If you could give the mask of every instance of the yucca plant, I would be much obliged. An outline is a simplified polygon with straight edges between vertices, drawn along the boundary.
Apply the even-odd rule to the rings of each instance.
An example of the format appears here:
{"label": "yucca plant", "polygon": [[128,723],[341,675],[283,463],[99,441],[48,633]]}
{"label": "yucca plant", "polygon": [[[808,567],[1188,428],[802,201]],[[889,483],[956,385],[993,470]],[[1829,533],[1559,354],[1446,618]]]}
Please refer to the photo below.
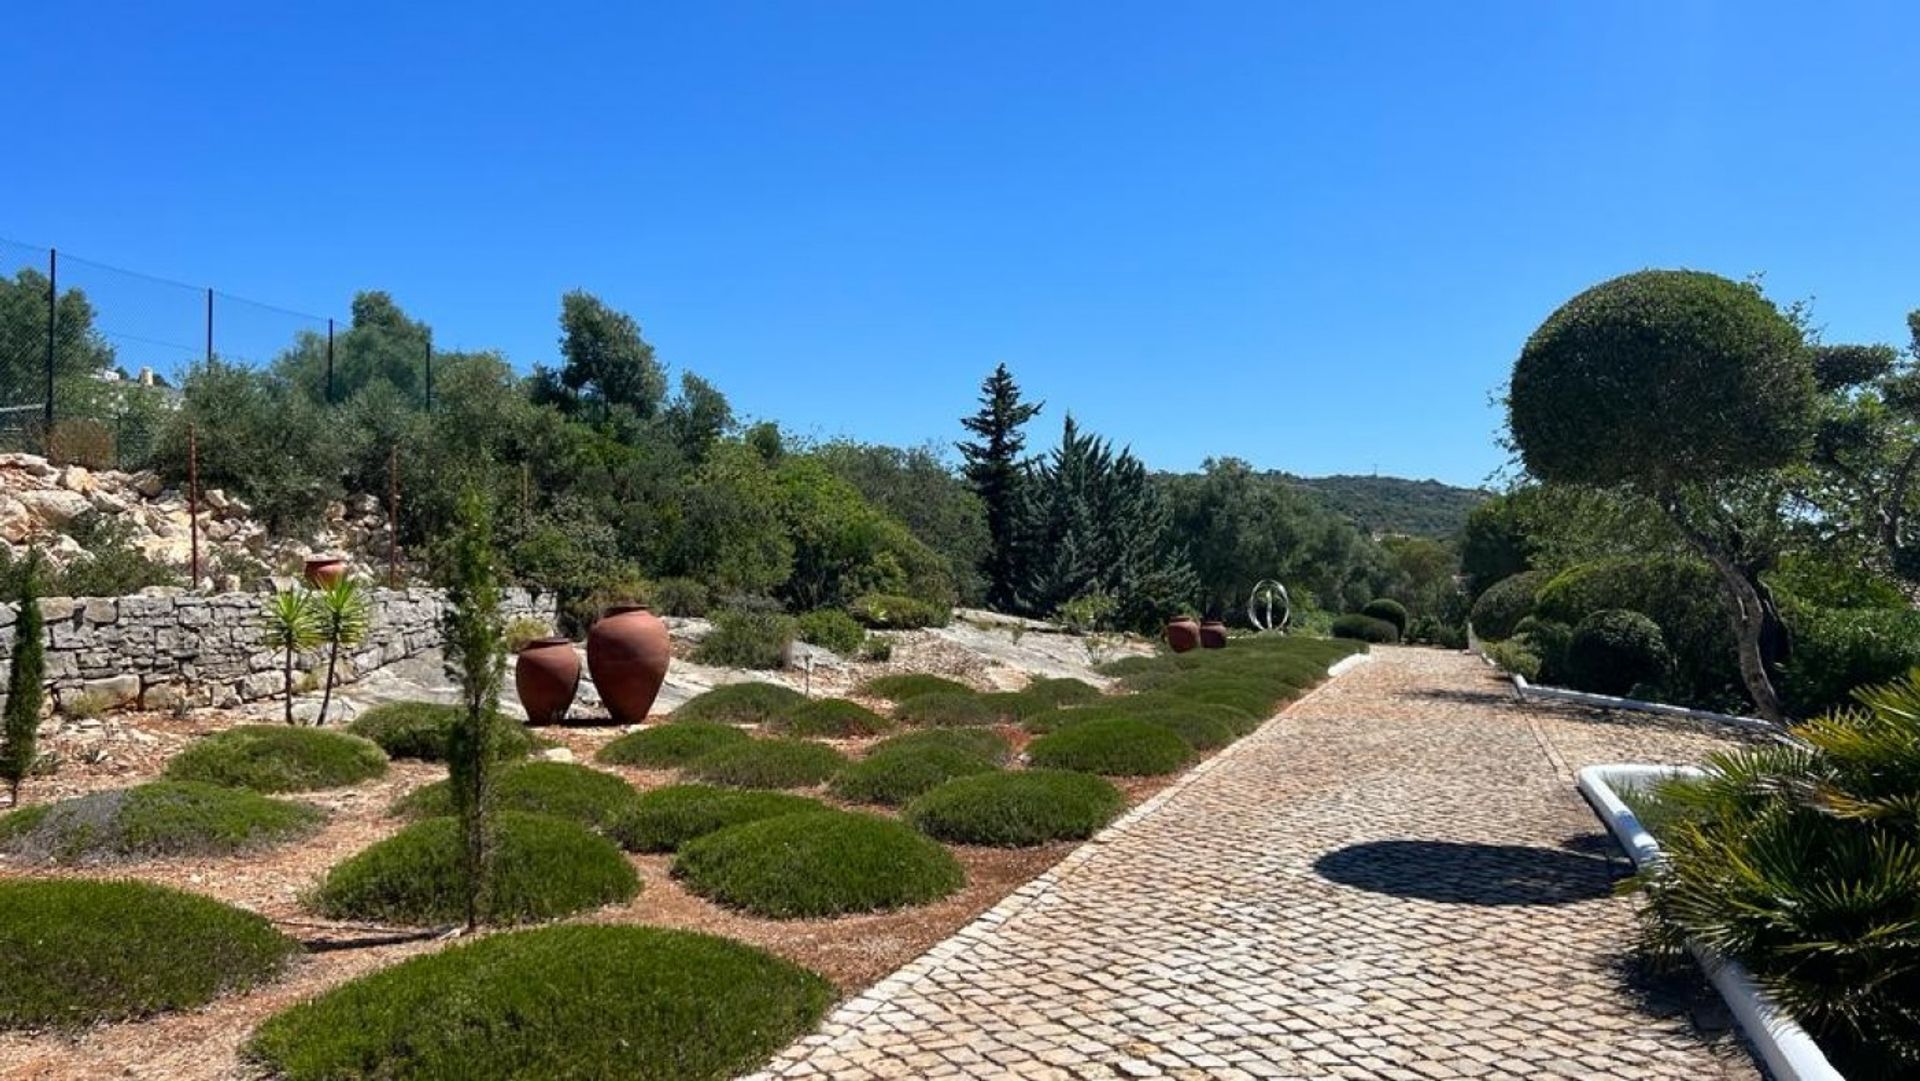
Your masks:
{"label": "yucca plant", "polygon": [[316,726],[324,726],[335,684],[337,663],[342,648],[356,646],[364,641],[371,628],[372,617],[371,604],[365,592],[355,580],[343,577],[314,596],[320,628],[320,641],[328,647],[328,654],[322,701],[316,721]]}
{"label": "yucca plant", "polygon": [[293,725],[294,663],[296,655],[314,650],[323,640],[318,606],[312,592],[303,586],[277,592],[268,597],[261,612],[262,646],[283,655],[284,720],[287,725]]}

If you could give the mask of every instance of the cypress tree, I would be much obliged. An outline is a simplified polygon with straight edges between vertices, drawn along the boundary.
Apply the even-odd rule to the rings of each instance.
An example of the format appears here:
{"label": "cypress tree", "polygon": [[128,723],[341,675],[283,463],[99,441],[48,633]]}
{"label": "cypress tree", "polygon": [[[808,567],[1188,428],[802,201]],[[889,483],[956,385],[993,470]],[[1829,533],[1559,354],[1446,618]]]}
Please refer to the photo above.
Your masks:
{"label": "cypress tree", "polygon": [[1022,456],[1026,439],[1019,429],[1042,410],[1044,403],[1023,403],[1018,385],[1003,362],[981,383],[980,410],[960,423],[978,439],[956,444],[966,463],[962,473],[985,507],[990,544],[980,567],[987,586],[986,599],[989,607],[1006,613],[1022,610],[1021,591],[1028,573],[1025,540],[1027,520],[1027,463]]}
{"label": "cypress tree", "polygon": [[490,776],[495,756],[492,744],[505,667],[504,628],[500,610],[501,590],[493,547],[492,507],[478,490],[470,488],[461,497],[458,516],[461,525],[453,541],[448,562],[443,633],[448,661],[461,691],[461,710],[448,736],[449,781],[462,834],[467,925],[470,930],[479,924],[490,855]]}
{"label": "cypress tree", "polygon": [[8,699],[4,714],[4,730],[0,732],[0,776],[8,782],[13,806],[19,806],[20,787],[37,758],[37,732],[44,695],[44,624],[39,605],[39,554],[36,550],[30,553],[22,585],[8,680]]}

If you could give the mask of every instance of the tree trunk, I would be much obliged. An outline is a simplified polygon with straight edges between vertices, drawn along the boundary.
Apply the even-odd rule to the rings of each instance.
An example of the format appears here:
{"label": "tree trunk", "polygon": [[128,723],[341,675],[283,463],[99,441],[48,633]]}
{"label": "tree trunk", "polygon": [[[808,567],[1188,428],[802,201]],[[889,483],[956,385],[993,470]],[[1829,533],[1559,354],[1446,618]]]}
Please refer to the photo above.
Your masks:
{"label": "tree trunk", "polygon": [[1783,652],[1784,626],[1763,595],[1760,587],[1736,562],[1717,537],[1711,535],[1689,520],[1676,497],[1669,495],[1659,500],[1676,527],[1711,564],[1722,583],[1737,646],[1737,657],[1742,679],[1760,717],[1779,726],[1789,722],[1769,672],[1768,651]]}
{"label": "tree trunk", "polygon": [[287,725],[292,726],[294,722],[292,706],[293,682],[293,650],[290,645],[286,650],[283,668],[284,720]]}
{"label": "tree trunk", "polygon": [[337,632],[330,648],[322,702],[316,722],[316,727],[324,727],[330,702],[331,692],[334,686],[336,665],[340,644]]}

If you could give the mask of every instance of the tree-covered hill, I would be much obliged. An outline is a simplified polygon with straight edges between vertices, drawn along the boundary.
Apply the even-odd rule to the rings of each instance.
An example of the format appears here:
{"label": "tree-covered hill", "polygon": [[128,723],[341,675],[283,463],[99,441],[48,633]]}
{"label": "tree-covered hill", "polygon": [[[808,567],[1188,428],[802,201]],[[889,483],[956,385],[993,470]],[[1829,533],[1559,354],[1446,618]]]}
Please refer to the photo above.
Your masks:
{"label": "tree-covered hill", "polygon": [[1369,533],[1441,537],[1450,537],[1462,528],[1471,509],[1490,495],[1485,490],[1458,487],[1433,480],[1413,480],[1389,476],[1341,475],[1311,478],[1288,475],[1287,479],[1313,493],[1327,508],[1346,516]]}

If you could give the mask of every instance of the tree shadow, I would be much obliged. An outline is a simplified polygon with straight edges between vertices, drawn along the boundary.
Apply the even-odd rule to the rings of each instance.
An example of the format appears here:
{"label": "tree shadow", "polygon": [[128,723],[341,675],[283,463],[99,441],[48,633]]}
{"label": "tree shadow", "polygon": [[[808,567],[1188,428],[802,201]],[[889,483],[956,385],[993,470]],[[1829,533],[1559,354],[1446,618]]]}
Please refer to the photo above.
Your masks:
{"label": "tree shadow", "polygon": [[1405,840],[1360,843],[1329,853],[1314,863],[1317,873],[1331,881],[1367,891],[1435,902],[1484,906],[1520,906],[1568,904],[1610,896],[1615,874],[1605,858],[1544,847]]}

